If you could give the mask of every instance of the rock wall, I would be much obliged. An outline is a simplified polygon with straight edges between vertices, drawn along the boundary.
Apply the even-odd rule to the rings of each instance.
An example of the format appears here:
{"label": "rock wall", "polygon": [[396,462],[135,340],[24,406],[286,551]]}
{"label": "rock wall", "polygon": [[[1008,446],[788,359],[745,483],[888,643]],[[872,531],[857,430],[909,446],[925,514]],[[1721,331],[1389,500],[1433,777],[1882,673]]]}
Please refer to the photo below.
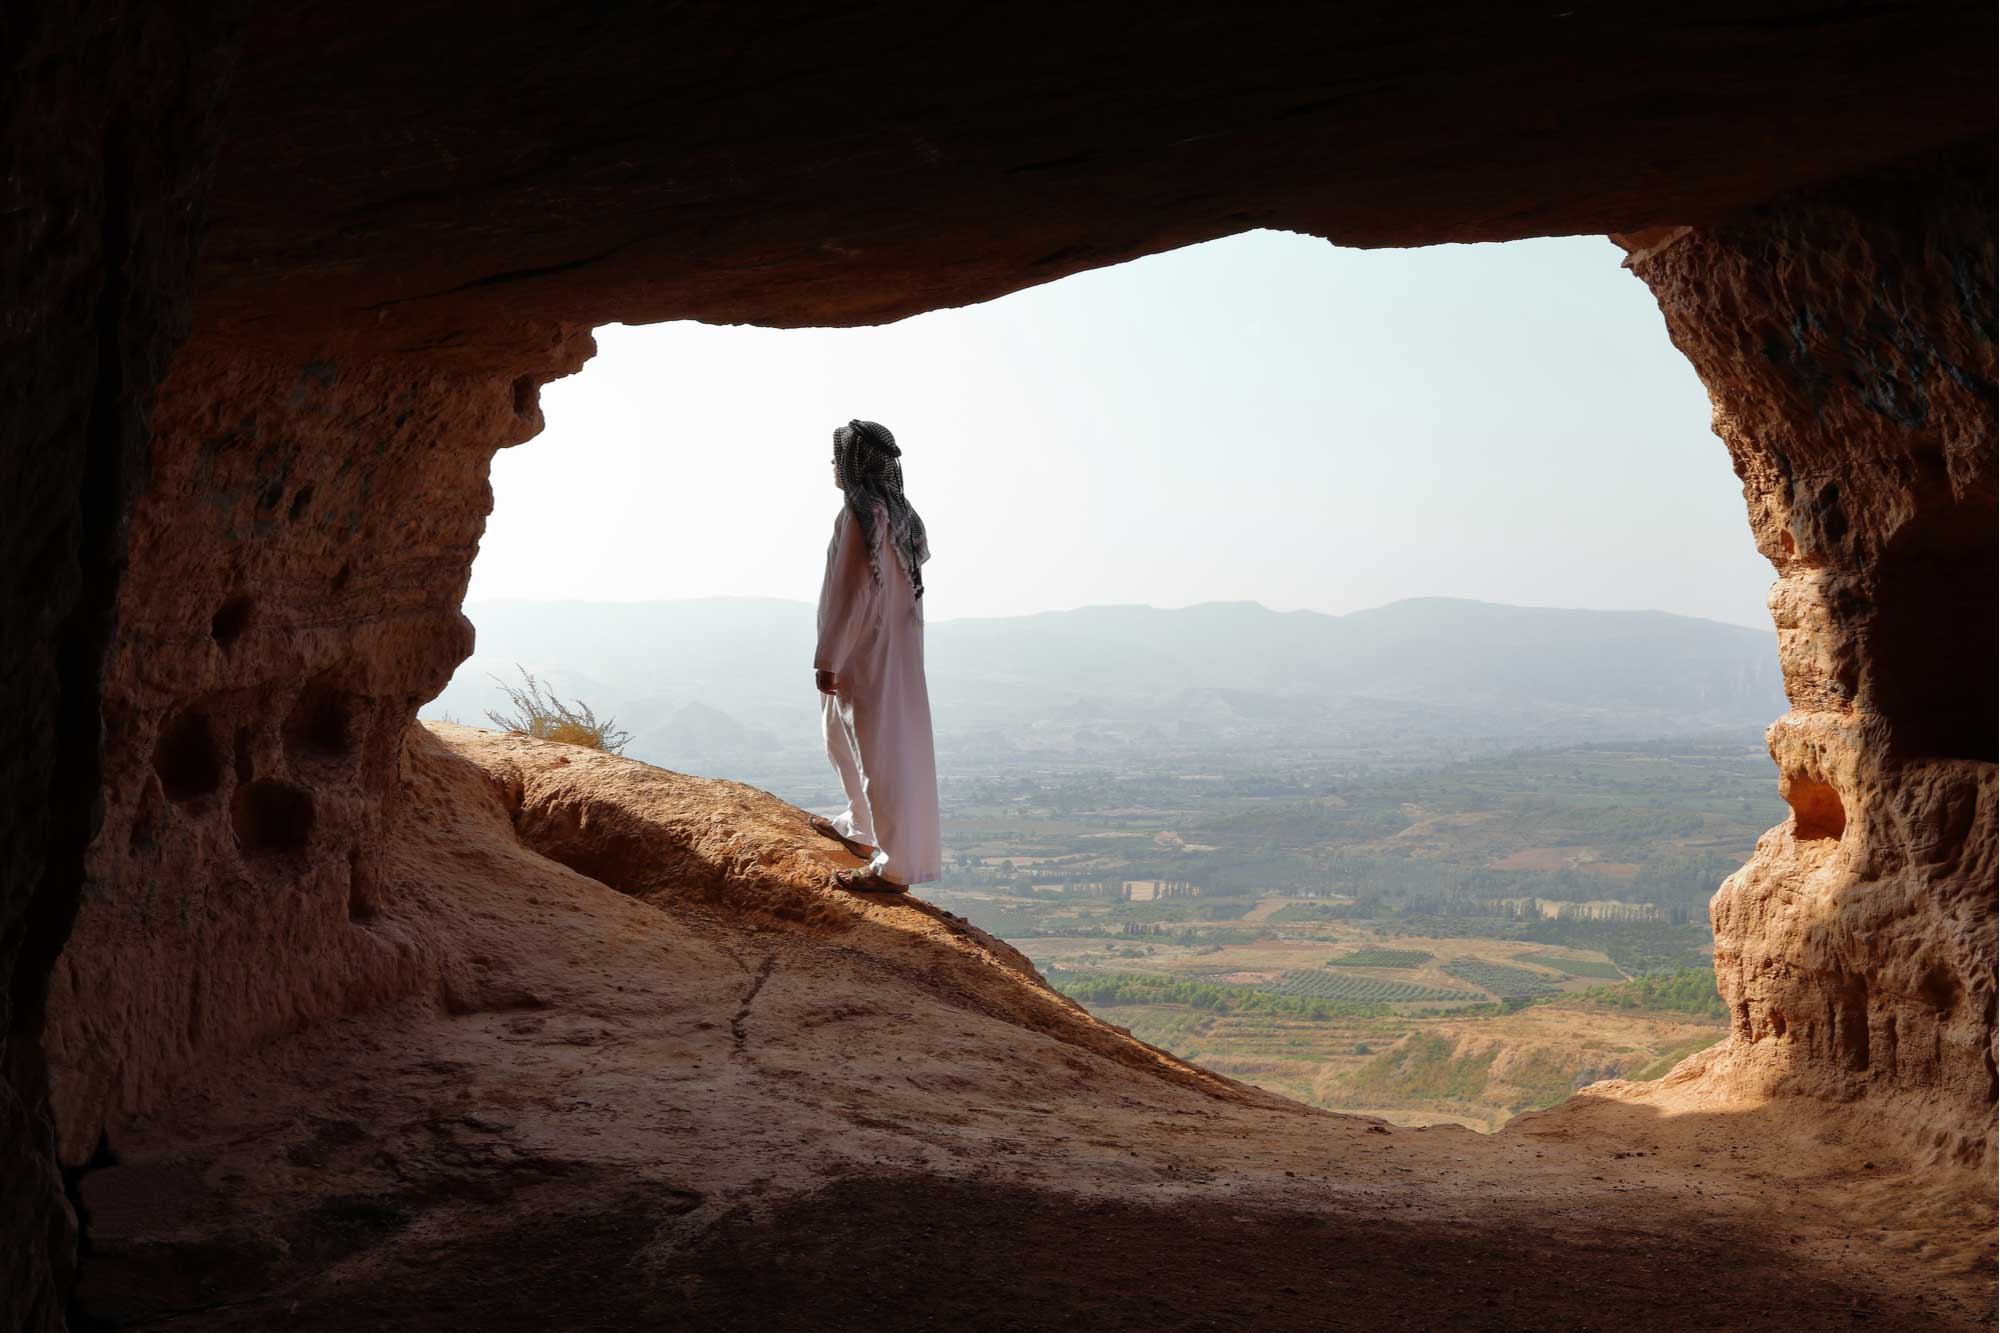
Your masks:
{"label": "rock wall", "polygon": [[95,827],[100,769],[98,685],[124,553],[122,516],[145,470],[147,399],[186,320],[194,245],[218,135],[217,107],[245,6],[233,0],[198,7],[59,0],[11,0],[0,12],[0,355],[0,739],[0,1307],[0,1330],[58,1328],[75,1237],[53,1156],[42,1035],[48,978],[75,911],[85,848]]}
{"label": "rock wall", "polygon": [[278,361],[196,340],[176,355],[155,404],[152,482],[131,516],[131,566],[119,595],[119,632],[106,669],[104,823],[90,849],[82,907],[54,981],[49,1043],[60,1141],[68,1161],[88,1156],[107,1124],[154,1101],[179,1071],[305,1022],[406,995],[435,981],[442,965],[435,943],[376,920],[381,833],[405,729],[472,648],[472,629],[459,610],[491,498],[486,476],[493,452],[539,431],[538,381],[576,364],[591,346],[587,334],[554,347],[540,372],[475,376],[429,373],[405,363]]}
{"label": "rock wall", "polygon": [[1991,152],[1951,154],[1758,210],[1727,226],[1693,230],[1629,261],[1656,294],[1672,337],[1711,390],[1715,426],[1742,480],[1755,540],[1780,574],[1770,597],[1791,710],[1768,733],[1792,819],[1763,838],[1752,861],[1725,883],[1712,904],[1719,983],[1733,1013],[1733,1036],[1697,1072],[1744,1095],[1791,1093],[1871,1102],[1944,1160],[1992,1160],[1995,1110],[1995,749],[1996,745],[1995,202]]}

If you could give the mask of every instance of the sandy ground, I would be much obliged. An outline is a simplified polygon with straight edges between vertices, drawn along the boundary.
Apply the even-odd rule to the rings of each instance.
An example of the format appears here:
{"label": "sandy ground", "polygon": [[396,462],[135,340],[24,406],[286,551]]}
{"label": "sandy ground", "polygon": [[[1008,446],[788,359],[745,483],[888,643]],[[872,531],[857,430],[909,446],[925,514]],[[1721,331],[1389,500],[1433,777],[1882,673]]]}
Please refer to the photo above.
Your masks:
{"label": "sandy ground", "polygon": [[1092,1329],[1963,1329],[1992,1324],[1992,1182],[1974,1175],[1920,1170],[1822,1105],[1737,1105],[1692,1082],[1606,1086],[1489,1136],[1316,1112],[1190,1067],[1125,1036],[1043,989],[1014,951],[915,899],[841,896],[817,881],[845,857],[810,837],[798,812],[761,793],[538,742],[440,725],[413,737],[383,914],[363,928],[448,954],[437,992],[376,1005],[215,1066],[110,1144],[117,1161],[82,1178],[90,1241],[76,1327],[179,1330]]}

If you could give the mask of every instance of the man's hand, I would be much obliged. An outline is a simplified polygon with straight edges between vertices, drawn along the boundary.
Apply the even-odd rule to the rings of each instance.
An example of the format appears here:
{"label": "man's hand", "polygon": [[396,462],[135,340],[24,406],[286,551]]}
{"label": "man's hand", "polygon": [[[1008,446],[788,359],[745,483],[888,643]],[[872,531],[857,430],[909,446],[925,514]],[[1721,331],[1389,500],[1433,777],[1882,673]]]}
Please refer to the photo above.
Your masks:
{"label": "man's hand", "polygon": [[836,693],[838,682],[834,672],[822,669],[815,669],[815,676],[816,687],[820,693],[830,695]]}

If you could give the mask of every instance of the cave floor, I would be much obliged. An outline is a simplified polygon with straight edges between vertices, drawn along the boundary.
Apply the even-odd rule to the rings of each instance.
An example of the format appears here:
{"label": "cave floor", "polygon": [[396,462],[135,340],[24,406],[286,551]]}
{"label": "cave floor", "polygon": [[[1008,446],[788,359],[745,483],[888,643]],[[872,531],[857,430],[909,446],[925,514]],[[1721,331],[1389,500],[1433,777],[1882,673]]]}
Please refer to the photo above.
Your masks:
{"label": "cave floor", "polygon": [[[1927,1167],[1823,1106],[1731,1104],[1682,1083],[1607,1085],[1488,1137],[1450,1126],[1413,1130],[1311,1110],[1177,1063],[1034,986],[1017,954],[918,900],[850,899],[808,885],[812,865],[836,858],[793,831],[798,812],[746,789],[688,779],[536,742],[443,727],[412,734],[381,916],[357,928],[431,963],[437,984],[400,997],[355,997],[349,1016],[277,1038],[191,1078],[168,1105],[111,1131],[115,1162],[82,1175],[89,1238],[75,1327],[167,1330],[892,1329],[1762,1329],[1991,1327],[1994,1296],[1992,1183],[1978,1172]],[[654,834],[691,840],[724,874],[704,893],[633,889],[613,866],[586,877],[523,844],[537,799],[655,810]],[[630,828],[623,856],[646,855]]]}

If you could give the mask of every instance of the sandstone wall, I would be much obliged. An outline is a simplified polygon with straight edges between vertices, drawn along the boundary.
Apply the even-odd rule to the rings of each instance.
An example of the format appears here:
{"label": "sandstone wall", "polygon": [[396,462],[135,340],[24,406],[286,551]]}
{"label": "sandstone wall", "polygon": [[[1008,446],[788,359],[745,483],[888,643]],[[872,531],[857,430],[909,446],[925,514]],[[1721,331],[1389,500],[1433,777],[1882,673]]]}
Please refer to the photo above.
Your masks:
{"label": "sandstone wall", "polygon": [[88,1155],[105,1125],[152,1102],[190,1065],[308,1021],[397,998],[435,981],[440,963],[434,943],[376,919],[381,832],[405,728],[472,648],[472,628],[458,610],[491,499],[486,477],[493,452],[539,431],[538,380],[575,364],[590,347],[588,335],[554,346],[539,374],[433,374],[405,363],[283,361],[196,341],[176,355],[155,406],[152,481],[131,516],[131,567],[119,592],[119,633],[106,669],[104,811],[74,932],[55,975],[49,1038],[61,1148],[72,1162]]}
{"label": "sandstone wall", "polygon": [[1843,1100],[1868,1099],[1945,1159],[1991,1158],[1995,1107],[1995,748],[1996,742],[1995,209],[1992,155],[1985,150],[1935,159],[1760,210],[1727,226],[1696,230],[1631,263],[1656,294],[1675,343],[1693,362],[1714,399],[1716,427],[1742,480],[1756,542],[1780,573],[1770,597],[1791,709],[1768,733],[1793,818],[1761,839],[1754,859],[1724,885],[1712,904],[1719,983],[1734,1015],[1732,1037],[1703,1072],[1740,1093],[1800,1093]]}

